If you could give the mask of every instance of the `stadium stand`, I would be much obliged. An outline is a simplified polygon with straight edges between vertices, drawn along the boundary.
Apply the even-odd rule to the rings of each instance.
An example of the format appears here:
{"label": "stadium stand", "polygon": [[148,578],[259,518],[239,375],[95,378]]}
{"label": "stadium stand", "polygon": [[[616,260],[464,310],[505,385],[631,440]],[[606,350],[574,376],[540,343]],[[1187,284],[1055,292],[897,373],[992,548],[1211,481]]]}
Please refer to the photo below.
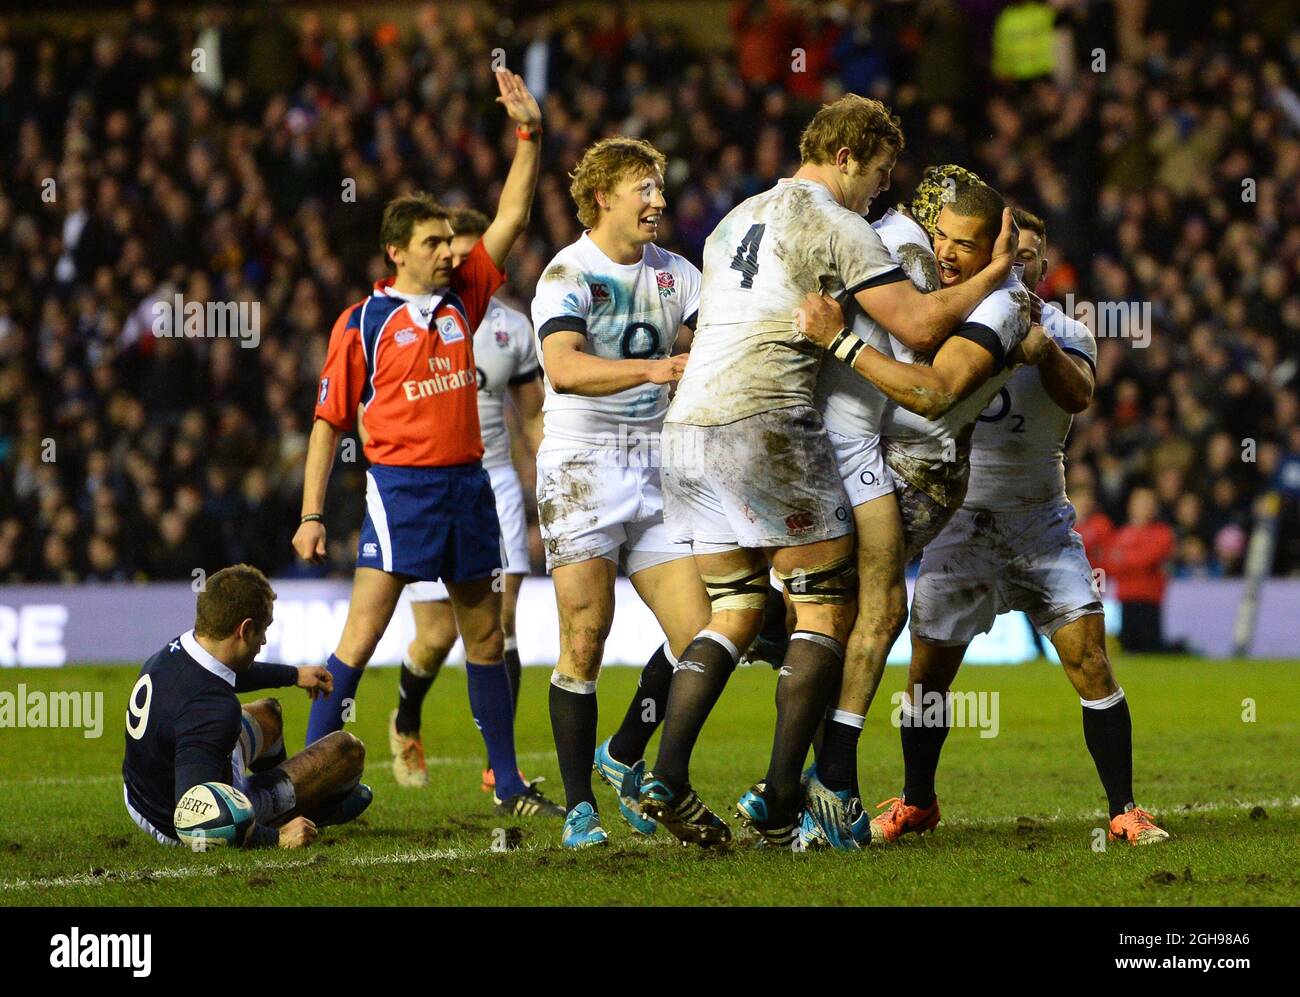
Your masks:
{"label": "stadium stand", "polygon": [[[1051,266],[1040,296],[1065,304],[1127,304],[1102,322],[1097,400],[1076,422],[1068,453],[1070,482],[1093,493],[1098,511],[1122,526],[1131,488],[1149,482],[1177,539],[1176,575],[1240,575],[1258,497],[1274,489],[1285,498],[1273,574],[1300,574],[1300,30],[1280,3],[1129,4],[1118,21],[1106,2],[740,2],[730,6],[732,37],[702,41],[647,1],[618,11],[562,4],[384,6],[382,15],[298,5],[166,7],[142,0],[116,17],[54,31],[21,17],[0,18],[0,583],[181,579],[243,560],[279,577],[317,573],[296,563],[289,541],[297,519],[306,436],[331,320],[385,272],[376,233],[386,198],[421,188],[454,205],[494,206],[515,136],[493,105],[492,52],[500,48],[544,101],[545,165],[530,230],[512,258],[505,297],[525,309],[544,262],[579,234],[565,175],[586,143],[608,133],[642,135],[668,154],[668,213],[660,242],[698,263],[704,239],[732,205],[792,171],[799,129],[818,102],[850,88],[886,100],[902,118],[908,142],[885,202],[908,193],[926,163],[960,161],[1048,222]],[[155,305],[183,301],[256,305],[257,340],[154,335]],[[359,447],[335,469],[328,506],[332,576],[351,574],[363,493]]]}

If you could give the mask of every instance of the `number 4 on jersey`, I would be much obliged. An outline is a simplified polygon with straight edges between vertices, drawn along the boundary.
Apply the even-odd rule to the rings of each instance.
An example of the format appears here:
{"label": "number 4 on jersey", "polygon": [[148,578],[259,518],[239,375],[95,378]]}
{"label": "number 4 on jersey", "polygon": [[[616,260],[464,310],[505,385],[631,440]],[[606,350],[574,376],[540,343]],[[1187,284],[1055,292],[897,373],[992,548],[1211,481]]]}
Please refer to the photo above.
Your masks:
{"label": "number 4 on jersey", "polygon": [[744,275],[739,286],[744,289],[751,289],[758,270],[757,257],[760,243],[764,234],[765,224],[755,224],[750,227],[745,236],[737,247],[735,255],[729,267],[739,271]]}

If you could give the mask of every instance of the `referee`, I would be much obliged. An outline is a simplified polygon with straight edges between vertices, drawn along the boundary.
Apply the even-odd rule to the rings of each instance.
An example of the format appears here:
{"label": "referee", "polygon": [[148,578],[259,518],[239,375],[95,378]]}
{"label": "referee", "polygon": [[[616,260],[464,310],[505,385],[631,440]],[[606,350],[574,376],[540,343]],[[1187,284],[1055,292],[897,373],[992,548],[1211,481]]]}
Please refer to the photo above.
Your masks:
{"label": "referee", "polygon": [[516,125],[517,147],[494,219],[460,266],[452,266],[450,212],[426,194],[406,194],[386,205],[379,240],[394,275],[376,284],[370,297],[347,308],[334,325],[319,390],[306,461],[301,523],[292,542],[300,557],[319,564],[326,557],[324,499],[339,436],[355,427],[360,409],[365,456],[368,460],[366,507],[348,616],[339,643],[328,664],[334,692],[312,704],[307,743],[341,729],[354,701],[361,675],[390,621],[403,588],[411,581],[444,581],[465,646],[470,704],[496,777],[497,812],[522,816],[563,813],[519,777],[514,744],[512,690],[505,665],[501,613],[501,534],[489,477],[483,468],[473,337],[504,277],[501,267],[515,240],[527,225],[539,170],[540,108],[519,77],[503,69],[496,72],[500,102]]}

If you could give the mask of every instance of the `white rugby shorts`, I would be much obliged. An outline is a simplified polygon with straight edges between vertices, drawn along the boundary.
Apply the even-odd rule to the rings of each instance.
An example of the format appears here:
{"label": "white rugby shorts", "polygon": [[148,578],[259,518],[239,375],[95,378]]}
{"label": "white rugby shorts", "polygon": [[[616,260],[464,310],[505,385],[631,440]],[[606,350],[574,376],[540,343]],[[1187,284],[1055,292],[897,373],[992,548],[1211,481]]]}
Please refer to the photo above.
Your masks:
{"label": "white rugby shorts", "polygon": [[931,643],[942,645],[966,644],[976,635],[990,630],[997,615],[1014,611],[1026,612],[1038,631],[1048,640],[1063,626],[1086,615],[1103,612],[1092,569],[1079,534],[1074,531],[1075,513],[1069,502],[1038,509],[1015,512],[991,512],[960,508],[944,530],[925,548],[914,590],[910,619],[911,633]]}

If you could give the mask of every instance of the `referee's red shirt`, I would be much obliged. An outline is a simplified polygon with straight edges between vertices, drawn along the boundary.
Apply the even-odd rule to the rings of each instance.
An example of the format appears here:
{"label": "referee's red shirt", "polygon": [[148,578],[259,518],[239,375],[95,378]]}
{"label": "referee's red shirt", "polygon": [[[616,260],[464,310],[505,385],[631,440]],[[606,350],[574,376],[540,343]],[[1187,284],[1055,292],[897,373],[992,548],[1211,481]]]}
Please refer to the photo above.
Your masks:
{"label": "referee's red shirt", "polygon": [[477,406],[477,373],[473,356],[473,336],[504,277],[480,242],[453,272],[450,286],[424,296],[404,296],[391,289],[391,278],[376,284],[372,296],[347,308],[334,323],[314,414],[345,433],[354,427],[358,406],[363,408],[367,438],[363,452],[371,463],[398,466],[449,466],[477,462],[483,453]]}

